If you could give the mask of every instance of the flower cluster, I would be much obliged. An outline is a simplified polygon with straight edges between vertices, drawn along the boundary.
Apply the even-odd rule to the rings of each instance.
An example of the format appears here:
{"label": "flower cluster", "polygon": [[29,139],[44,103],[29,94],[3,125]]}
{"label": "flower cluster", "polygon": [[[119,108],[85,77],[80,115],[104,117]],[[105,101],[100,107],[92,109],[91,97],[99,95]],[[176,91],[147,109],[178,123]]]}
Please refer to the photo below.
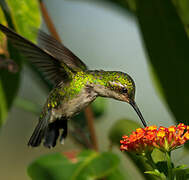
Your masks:
{"label": "flower cluster", "polygon": [[133,152],[139,154],[150,152],[155,148],[157,148],[165,152],[169,152],[184,144],[188,139],[189,141],[189,126],[185,125],[181,123],[177,125],[179,126],[171,126],[168,128],[161,126],[158,128],[155,126],[150,126],[143,129],[144,128],[139,128],[129,136],[123,136],[121,141],[120,139],[121,146],[120,149],[123,151]]}

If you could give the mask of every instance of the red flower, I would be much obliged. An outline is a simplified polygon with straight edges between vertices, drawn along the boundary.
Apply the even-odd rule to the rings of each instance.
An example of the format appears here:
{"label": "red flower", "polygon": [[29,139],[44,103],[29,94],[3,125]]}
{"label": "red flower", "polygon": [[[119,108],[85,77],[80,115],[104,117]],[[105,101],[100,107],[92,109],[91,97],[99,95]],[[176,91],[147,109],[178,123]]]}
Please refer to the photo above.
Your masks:
{"label": "red flower", "polygon": [[159,129],[155,126],[150,126],[143,129],[144,128],[139,128],[129,136],[123,136],[121,141],[120,139],[121,146],[120,149],[123,151],[134,152],[140,154],[150,152],[155,148],[157,148],[165,152],[169,152],[184,144],[188,139],[189,141],[189,126],[185,125],[181,123],[177,125],[179,126],[171,126],[168,128],[160,126]]}

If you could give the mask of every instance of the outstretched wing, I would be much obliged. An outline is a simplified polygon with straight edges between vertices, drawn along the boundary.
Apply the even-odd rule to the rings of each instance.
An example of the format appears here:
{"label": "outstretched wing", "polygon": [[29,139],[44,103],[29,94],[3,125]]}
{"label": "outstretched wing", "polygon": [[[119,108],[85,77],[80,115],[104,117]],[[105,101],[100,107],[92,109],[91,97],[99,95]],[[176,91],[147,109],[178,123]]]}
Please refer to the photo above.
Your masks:
{"label": "outstretched wing", "polygon": [[14,46],[18,48],[28,59],[42,70],[47,77],[49,79],[54,83],[56,84],[65,79],[69,79],[67,78],[70,77],[70,73],[75,71],[70,65],[68,60],[65,60],[66,58],[69,59],[69,55],[68,54],[64,56],[65,58],[60,59],[49,51],[41,48],[36,45],[18,34],[10,29],[0,24],[0,30],[7,35],[8,39],[12,42]]}
{"label": "outstretched wing", "polygon": [[38,30],[38,34],[39,46],[51,53],[53,56],[67,64],[68,66],[76,71],[86,70],[87,68],[85,64],[75,55],[67,48],[61,43],[59,42],[51,36],[40,30]]}

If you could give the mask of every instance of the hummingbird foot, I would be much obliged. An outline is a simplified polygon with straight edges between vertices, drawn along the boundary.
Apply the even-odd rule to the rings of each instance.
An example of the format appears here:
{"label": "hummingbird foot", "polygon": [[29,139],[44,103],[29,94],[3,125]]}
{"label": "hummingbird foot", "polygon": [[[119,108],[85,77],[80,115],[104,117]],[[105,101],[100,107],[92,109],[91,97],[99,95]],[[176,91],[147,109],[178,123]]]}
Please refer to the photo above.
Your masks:
{"label": "hummingbird foot", "polygon": [[68,133],[67,128],[67,120],[64,119],[62,124],[62,128],[63,130],[62,134],[60,138],[60,143],[63,144],[64,144],[65,138],[66,138]]}
{"label": "hummingbird foot", "polygon": [[65,139],[63,138],[64,139],[60,139],[60,144],[64,145]]}

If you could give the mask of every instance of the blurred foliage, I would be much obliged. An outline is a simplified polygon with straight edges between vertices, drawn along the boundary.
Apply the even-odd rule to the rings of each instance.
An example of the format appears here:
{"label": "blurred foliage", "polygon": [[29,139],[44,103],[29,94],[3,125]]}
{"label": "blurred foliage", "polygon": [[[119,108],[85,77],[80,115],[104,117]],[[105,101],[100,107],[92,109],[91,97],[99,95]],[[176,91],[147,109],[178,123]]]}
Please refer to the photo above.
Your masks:
{"label": "blurred foliage", "polygon": [[[3,48],[2,50],[4,43],[4,41],[3,43],[5,35],[1,32],[0,33],[0,50],[1,48],[0,53],[1,55],[3,52]],[[2,24],[6,24],[6,20],[2,9],[0,5],[0,23]]]}
{"label": "blurred foliage", "polygon": [[7,106],[5,96],[2,85],[0,82],[0,97],[1,101],[0,106],[0,126],[3,124],[6,118],[7,114]]}
{"label": "blurred foliage", "polygon": [[189,179],[189,169],[183,170],[178,168],[179,170],[180,171],[177,170],[175,171],[176,175],[176,180],[185,180]]}
{"label": "blurred foliage", "polygon": [[[4,123],[7,115],[8,110],[11,106],[14,99],[16,95],[18,90],[20,77],[20,73],[14,74],[13,74],[9,72],[5,69],[1,69],[0,74],[0,91],[1,89],[0,95],[2,99],[0,109],[0,126]],[[15,60],[15,61],[19,66],[20,69],[21,67],[21,58],[18,52],[13,48],[9,42],[6,50],[4,46],[2,46],[3,53],[2,51],[1,58],[3,59],[10,58]],[[4,0],[2,0],[1,2],[0,0],[0,4],[2,8],[3,13],[1,12],[1,16],[3,14],[5,18],[2,18],[2,24],[6,19],[8,25],[13,28],[13,24],[10,17],[9,10]],[[6,53],[7,51],[8,48],[8,54]]]}
{"label": "blurred foliage", "polygon": [[185,27],[186,32],[187,32],[189,38],[189,1],[187,0],[173,0],[173,2],[181,19]]}
{"label": "blurred foliage", "polygon": [[[0,101],[1,99],[0,106],[0,128],[1,126],[4,122],[6,118],[7,114],[7,106],[6,97],[3,87],[1,80],[0,78]],[[5,35],[4,37],[3,33],[0,32],[0,57],[3,55],[4,51],[4,43],[5,41],[4,42]],[[2,10],[0,6],[0,23],[5,24],[6,21],[4,15],[3,11]]]}
{"label": "blurred foliage", "polygon": [[[17,27],[20,32],[30,40],[34,40],[34,36],[31,35],[31,26],[38,28],[40,24],[40,15],[37,0],[32,1],[16,0],[9,0],[7,5],[6,0],[1,0],[0,3],[2,10],[1,12],[0,10],[1,19],[0,17],[0,22],[4,24],[6,23],[10,28],[15,29],[15,25]],[[0,112],[0,126],[4,123],[7,115],[7,113],[11,106],[13,101],[16,96],[19,86],[20,79],[20,75],[23,59],[17,50],[8,42],[8,48],[7,50],[5,45],[0,47],[2,48],[4,52],[2,52],[1,57],[3,60],[9,59],[13,60],[17,64],[19,68],[19,72],[13,74],[13,73],[7,71],[7,69],[1,69],[0,74],[0,95],[1,99]],[[25,24],[26,20],[27,18],[27,24],[26,22]],[[6,53],[8,49],[8,51],[8,54]]]}
{"label": "blurred foliage", "polygon": [[33,29],[36,28],[38,29],[41,23],[41,16],[39,8],[39,5],[37,0],[6,0],[8,5],[9,6],[12,20],[14,22],[15,28],[17,31],[17,32],[33,42],[36,41],[36,33],[33,33]]}
{"label": "blurred foliage", "polygon": [[[128,179],[129,180],[130,178],[130,177],[123,175],[121,171],[120,171],[117,167],[114,171],[107,176],[106,177],[105,179],[108,180],[127,180]],[[124,173],[125,175],[125,172]]]}
{"label": "blurred foliage", "polygon": [[120,161],[118,157],[114,154],[110,152],[107,152],[99,153],[92,151],[86,150],[82,152],[71,161],[71,160],[62,155],[57,153],[55,154],[51,154],[41,157],[33,162],[28,168],[28,173],[30,177],[34,180],[45,180],[49,179],[54,180],[72,180],[77,179],[81,180],[92,179],[90,180],[102,178],[108,176],[116,171],[118,171],[117,175],[113,174],[117,177],[121,177],[122,180],[124,178],[123,177],[117,168],[119,164]]}
{"label": "blurred foliage", "polygon": [[183,25],[171,1],[167,0],[149,1],[145,0],[143,1],[137,0],[137,15],[139,23],[145,44],[149,57],[151,63],[155,73],[159,80],[159,84],[161,85],[161,89],[163,90],[164,96],[171,110],[178,122],[183,122],[187,124],[188,115],[188,111],[186,107],[189,107],[189,98],[188,94],[189,86],[186,82],[189,74],[188,72],[189,62],[189,42]]}

